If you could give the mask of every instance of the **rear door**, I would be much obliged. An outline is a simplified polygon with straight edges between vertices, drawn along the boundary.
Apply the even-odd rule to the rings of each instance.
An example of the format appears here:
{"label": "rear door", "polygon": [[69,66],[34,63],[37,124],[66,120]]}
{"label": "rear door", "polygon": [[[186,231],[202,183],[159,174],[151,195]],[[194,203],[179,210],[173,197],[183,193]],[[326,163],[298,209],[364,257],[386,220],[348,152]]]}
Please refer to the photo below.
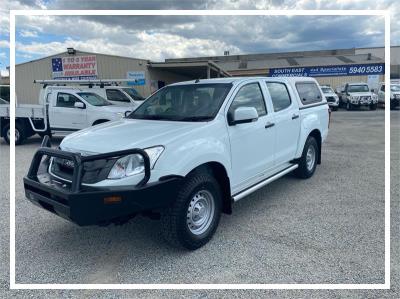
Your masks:
{"label": "rear door", "polygon": [[235,93],[227,111],[226,119],[228,119],[228,115],[232,115],[235,109],[239,107],[255,107],[258,113],[258,119],[252,122],[233,125],[228,125],[228,130],[231,148],[232,174],[232,188],[234,193],[255,183],[261,180],[274,165],[274,150],[275,128],[273,125],[273,115],[268,112],[266,107],[265,97],[262,91],[261,84],[257,81],[248,82],[238,87]]}
{"label": "rear door", "polygon": [[276,130],[275,143],[275,164],[277,167],[290,161],[295,157],[300,131],[300,119],[299,108],[294,96],[293,92],[287,84],[283,82],[265,82],[273,107],[274,121]]}
{"label": "rear door", "polygon": [[[76,130],[81,129],[87,126],[87,115],[86,104],[75,95],[71,93],[65,92],[53,92],[52,94],[53,98],[52,105],[49,109],[49,116],[50,126],[52,130],[59,131],[72,131]],[[75,102],[81,102],[84,104],[84,108],[74,108]]]}

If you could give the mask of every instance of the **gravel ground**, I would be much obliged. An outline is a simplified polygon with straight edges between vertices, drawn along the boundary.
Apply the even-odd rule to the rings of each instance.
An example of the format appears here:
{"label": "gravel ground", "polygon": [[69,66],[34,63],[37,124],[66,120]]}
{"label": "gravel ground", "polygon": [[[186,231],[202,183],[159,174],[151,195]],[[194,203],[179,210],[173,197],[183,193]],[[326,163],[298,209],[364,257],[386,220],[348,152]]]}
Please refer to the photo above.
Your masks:
{"label": "gravel ground", "polygon": [[[16,283],[358,283],[384,283],[384,111],[374,111],[334,112],[328,139],[323,148],[323,161],[312,178],[308,180],[299,180],[289,175],[256,192],[235,204],[233,216],[223,215],[217,233],[209,244],[194,252],[181,251],[170,247],[162,241],[157,222],[145,218],[137,217],[124,226],[94,227],[79,227],[34,206],[25,200],[21,181],[26,172],[35,149],[39,146],[41,140],[32,138],[24,145],[16,148]],[[164,296],[177,297],[257,297],[263,295],[286,297],[308,297],[335,298],[339,296],[400,298],[399,285],[399,132],[400,111],[392,111],[392,151],[391,156],[392,198],[391,202],[392,226],[392,290],[369,291],[186,291],[8,291],[8,245],[9,239],[8,146],[1,142],[1,179],[2,201],[0,223],[3,228],[0,232],[1,252],[1,287],[5,296],[105,297],[126,298],[135,296],[146,297]]]}

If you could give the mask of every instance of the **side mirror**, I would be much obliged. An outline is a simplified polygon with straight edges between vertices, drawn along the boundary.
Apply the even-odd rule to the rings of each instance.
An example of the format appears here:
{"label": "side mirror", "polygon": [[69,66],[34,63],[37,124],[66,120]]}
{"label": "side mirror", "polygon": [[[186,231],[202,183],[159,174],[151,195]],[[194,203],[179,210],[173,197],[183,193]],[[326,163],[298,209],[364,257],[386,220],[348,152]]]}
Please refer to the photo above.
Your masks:
{"label": "side mirror", "polygon": [[258,114],[257,110],[253,107],[240,107],[236,109],[235,109],[233,113],[234,114],[230,116],[229,125],[233,126],[233,125],[252,122],[258,119]]}
{"label": "side mirror", "polygon": [[131,111],[127,110],[129,111],[127,111],[126,110],[124,114],[126,118],[127,117],[133,112]]}
{"label": "side mirror", "polygon": [[85,109],[85,104],[81,102],[75,102],[74,104],[74,108],[83,109]]}
{"label": "side mirror", "polygon": [[371,92],[374,93],[375,93],[375,89],[371,89]]}

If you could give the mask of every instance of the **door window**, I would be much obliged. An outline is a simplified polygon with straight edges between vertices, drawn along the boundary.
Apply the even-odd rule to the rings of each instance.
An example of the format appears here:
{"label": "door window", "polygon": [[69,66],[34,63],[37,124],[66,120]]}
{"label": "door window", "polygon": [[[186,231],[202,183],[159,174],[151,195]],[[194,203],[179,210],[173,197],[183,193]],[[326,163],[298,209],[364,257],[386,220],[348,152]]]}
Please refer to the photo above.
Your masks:
{"label": "door window", "polygon": [[236,95],[229,109],[228,114],[232,115],[237,108],[242,107],[253,107],[258,111],[258,116],[262,116],[267,114],[264,98],[258,83],[251,83],[241,87],[241,88]]}
{"label": "door window", "polygon": [[282,110],[290,106],[291,104],[291,99],[289,93],[285,84],[276,82],[267,82],[266,84],[271,97],[272,102],[274,107],[274,111],[277,112]]}
{"label": "door window", "polygon": [[297,83],[296,86],[298,92],[301,100],[303,104],[308,104],[322,101],[322,97],[320,91],[318,87],[315,83],[311,82],[304,82],[302,83]]}
{"label": "door window", "polygon": [[56,105],[57,107],[70,108],[74,108],[75,101],[76,102],[81,102],[77,97],[71,94],[65,93],[61,93],[61,92],[57,94],[57,100]]}
{"label": "door window", "polygon": [[126,102],[130,102],[129,98],[122,92],[120,90],[114,89],[107,89],[106,92],[107,99],[111,101]]}

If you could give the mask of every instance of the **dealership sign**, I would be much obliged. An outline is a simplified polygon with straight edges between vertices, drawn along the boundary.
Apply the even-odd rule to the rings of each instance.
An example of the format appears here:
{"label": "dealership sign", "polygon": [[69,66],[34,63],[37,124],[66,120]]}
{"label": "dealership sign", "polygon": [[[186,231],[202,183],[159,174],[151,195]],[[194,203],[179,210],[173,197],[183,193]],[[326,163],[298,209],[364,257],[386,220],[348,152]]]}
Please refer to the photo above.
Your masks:
{"label": "dealership sign", "polygon": [[72,56],[52,58],[52,75],[53,79],[97,79],[97,63],[95,55],[89,55],[87,56]]}
{"label": "dealership sign", "polygon": [[268,77],[292,77],[297,76],[314,77],[337,76],[345,76],[368,75],[383,75],[385,68],[383,63],[379,64],[344,65],[324,66],[302,67],[277,68],[273,68],[269,69]]}
{"label": "dealership sign", "polygon": [[127,79],[132,79],[132,81],[130,81],[129,80],[128,85],[145,85],[145,72],[143,71],[128,71],[127,74]]}

